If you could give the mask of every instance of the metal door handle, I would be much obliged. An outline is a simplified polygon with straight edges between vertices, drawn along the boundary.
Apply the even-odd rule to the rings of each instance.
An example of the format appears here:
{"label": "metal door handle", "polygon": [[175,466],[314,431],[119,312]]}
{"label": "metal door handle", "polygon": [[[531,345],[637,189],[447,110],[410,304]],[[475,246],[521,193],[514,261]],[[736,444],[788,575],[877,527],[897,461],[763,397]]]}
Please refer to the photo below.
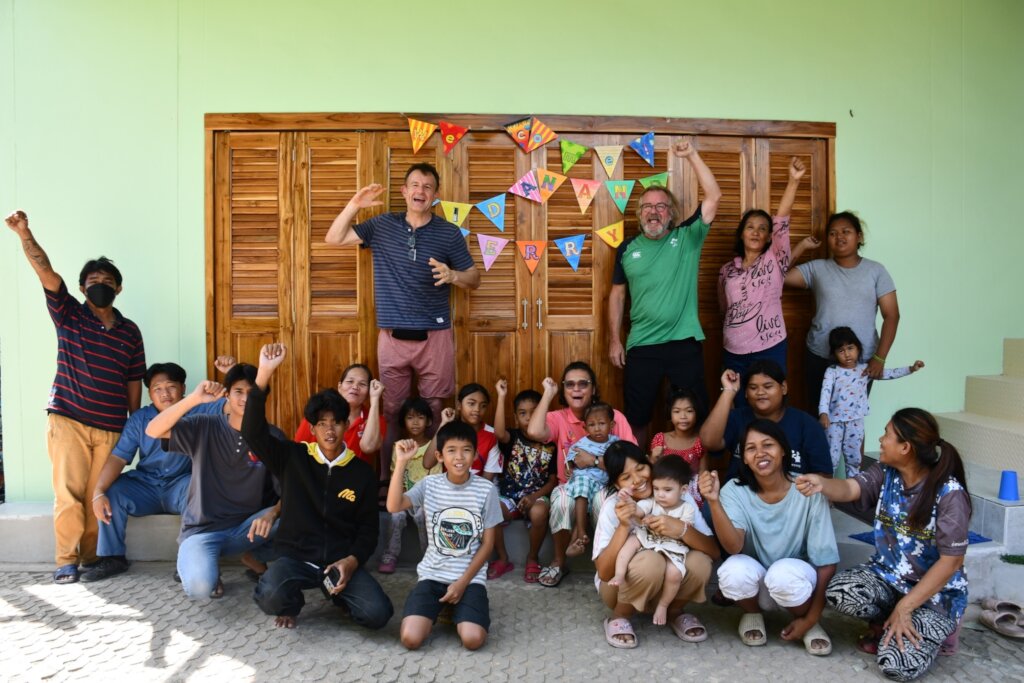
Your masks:
{"label": "metal door handle", "polygon": [[523,298],[521,302],[523,309],[523,320],[521,325],[523,329],[528,329],[528,307],[529,303],[527,299]]}
{"label": "metal door handle", "polygon": [[543,304],[543,300],[539,297],[536,301],[537,309],[537,321],[536,325],[538,329],[542,329],[543,325],[541,318],[541,308]]}

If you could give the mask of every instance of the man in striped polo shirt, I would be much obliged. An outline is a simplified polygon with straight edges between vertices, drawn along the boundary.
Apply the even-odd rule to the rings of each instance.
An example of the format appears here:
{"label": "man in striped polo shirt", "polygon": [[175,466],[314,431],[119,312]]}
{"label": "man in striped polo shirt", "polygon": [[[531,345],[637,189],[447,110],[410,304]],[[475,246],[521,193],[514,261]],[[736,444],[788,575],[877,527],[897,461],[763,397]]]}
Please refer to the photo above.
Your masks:
{"label": "man in striped polo shirt", "polygon": [[53,577],[55,583],[72,583],[78,581],[78,566],[95,563],[98,527],[89,495],[95,487],[101,471],[118,438],[129,413],[140,408],[142,379],[146,368],[143,340],[139,328],[111,305],[121,290],[122,275],[113,263],[104,257],[87,262],[79,274],[79,290],[87,297],[84,305],[71,295],[62,277],[53,270],[50,261],[29,230],[27,215],[19,210],[6,217],[6,223],[21,239],[24,252],[44,288],[48,310],[56,328],[58,344],[57,370],[48,404],[47,446],[53,469],[52,478],[55,496],[54,523],[57,568]]}
{"label": "man in striped polo shirt", "polygon": [[411,393],[413,373],[418,377],[418,394],[432,406],[433,424],[439,425],[444,399],[452,395],[455,387],[454,346],[451,325],[450,290],[452,285],[470,290],[479,287],[480,277],[459,228],[433,213],[432,209],[439,187],[439,174],[432,164],[418,163],[407,169],[402,192],[407,211],[381,214],[353,227],[353,222],[360,210],[383,205],[379,198],[385,190],[381,184],[372,184],[359,190],[333,222],[324,240],[328,243],[343,246],[360,245],[373,251],[375,301],[378,329],[378,358],[381,380],[385,387],[384,413],[389,425],[387,442],[383,454],[391,455],[387,448],[400,431],[395,419],[401,404]]}

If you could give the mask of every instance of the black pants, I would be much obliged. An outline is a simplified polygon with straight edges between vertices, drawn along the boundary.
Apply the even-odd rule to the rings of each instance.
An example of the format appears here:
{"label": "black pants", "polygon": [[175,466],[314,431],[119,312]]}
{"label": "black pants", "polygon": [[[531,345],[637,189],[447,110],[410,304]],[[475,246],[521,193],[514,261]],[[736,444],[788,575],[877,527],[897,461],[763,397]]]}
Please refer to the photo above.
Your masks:
{"label": "black pants", "polygon": [[643,428],[650,422],[656,400],[660,399],[658,392],[662,379],[667,376],[672,387],[691,390],[700,402],[699,411],[707,409],[707,397],[705,384],[703,346],[700,341],[690,338],[660,344],[632,347],[626,354],[624,377],[624,390],[625,414],[633,430]]}

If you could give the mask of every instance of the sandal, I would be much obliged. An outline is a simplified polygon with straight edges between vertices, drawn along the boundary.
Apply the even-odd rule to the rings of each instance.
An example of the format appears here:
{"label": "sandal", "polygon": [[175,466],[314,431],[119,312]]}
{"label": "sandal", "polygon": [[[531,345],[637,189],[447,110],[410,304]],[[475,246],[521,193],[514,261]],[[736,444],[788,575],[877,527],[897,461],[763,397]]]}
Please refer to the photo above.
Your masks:
{"label": "sandal", "polygon": [[[604,626],[606,642],[612,647],[622,649],[633,649],[637,647],[637,637],[629,619],[624,618],[604,619]],[[633,639],[627,642],[619,639],[615,636],[629,636]]]}
{"label": "sandal", "polygon": [[1012,612],[997,612],[993,610],[984,610],[981,614],[979,620],[982,624],[1004,636],[1017,639],[1024,638],[1024,629],[1018,623],[1016,618]]}
{"label": "sandal", "polygon": [[569,572],[566,568],[558,566],[549,566],[542,569],[538,578],[538,582],[545,587],[557,587]]}
{"label": "sandal", "polygon": [[489,563],[487,574],[487,580],[495,580],[514,569],[514,565],[506,561],[496,560]]}
{"label": "sandal", "polygon": [[1020,604],[1010,601],[1000,600],[996,598],[987,598],[981,601],[981,606],[983,610],[994,611],[1000,613],[1007,613],[1012,614],[1019,622],[1024,616],[1024,609]]}
{"label": "sandal", "polygon": [[524,573],[524,581],[527,583],[538,583],[542,568],[537,562],[527,562]]}
{"label": "sandal", "polygon": [[[684,613],[669,622],[670,627],[678,638],[684,641],[693,643],[702,642],[708,638],[708,634],[706,629],[697,617],[691,614]],[[692,635],[687,632],[693,630],[699,630],[698,635]]]}
{"label": "sandal", "polygon": [[216,584],[213,590],[210,595],[210,598],[215,599],[219,599],[223,597],[224,593],[224,585],[221,577],[219,576]]}
{"label": "sandal", "polygon": [[[739,623],[738,631],[743,643],[748,646],[763,646],[767,643],[765,621],[762,613],[744,613]],[[759,632],[761,636],[747,635],[753,632]]]}
{"label": "sandal", "polygon": [[[828,656],[832,651],[832,646],[831,639],[820,624],[814,624],[805,634],[802,639],[807,653],[814,656]],[[816,640],[828,642],[826,646],[815,648],[814,643]]]}
{"label": "sandal", "polygon": [[58,567],[53,574],[52,579],[55,584],[69,584],[79,582],[79,573],[77,565],[73,564],[68,564]]}
{"label": "sandal", "polygon": [[877,655],[879,644],[881,639],[881,635],[872,630],[863,634],[858,638],[856,646],[858,650],[870,655]]}

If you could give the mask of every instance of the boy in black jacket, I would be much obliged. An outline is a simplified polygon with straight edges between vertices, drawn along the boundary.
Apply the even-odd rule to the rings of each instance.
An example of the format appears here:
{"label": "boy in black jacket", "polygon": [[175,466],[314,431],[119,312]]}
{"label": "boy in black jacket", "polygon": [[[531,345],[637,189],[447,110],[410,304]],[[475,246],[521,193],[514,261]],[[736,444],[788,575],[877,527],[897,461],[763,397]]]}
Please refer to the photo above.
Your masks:
{"label": "boy in black jacket", "polygon": [[[292,629],[305,602],[302,590],[322,587],[335,605],[347,607],[356,623],[375,630],[384,626],[393,614],[393,605],[376,580],[363,567],[376,548],[378,538],[377,479],[371,467],[348,449],[343,439],[349,415],[348,403],[332,388],[311,396],[304,411],[316,438],[316,444],[307,444],[276,438],[270,434],[265,414],[266,394],[257,387],[267,385],[272,374],[285,358],[285,347],[281,344],[266,344],[260,352],[258,380],[246,403],[241,432],[254,453],[281,481],[282,510],[274,548],[279,558],[270,564],[254,591],[254,599],[265,613],[276,616],[275,625]],[[323,580],[332,578],[330,589]]]}

